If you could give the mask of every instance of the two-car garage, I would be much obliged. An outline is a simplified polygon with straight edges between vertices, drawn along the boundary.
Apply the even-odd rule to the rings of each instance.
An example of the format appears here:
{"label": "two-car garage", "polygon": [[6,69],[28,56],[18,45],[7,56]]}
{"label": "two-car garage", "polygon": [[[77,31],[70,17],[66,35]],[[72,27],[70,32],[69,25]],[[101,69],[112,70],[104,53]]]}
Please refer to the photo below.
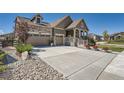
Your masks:
{"label": "two-car garage", "polygon": [[[51,37],[50,39],[51,36],[49,35],[40,35],[37,34],[33,35],[29,35],[28,40],[27,38],[27,43],[32,44],[34,46],[50,46]],[[64,38],[65,37],[56,35],[54,39],[54,44],[57,46],[65,44],[63,43],[64,39]]]}
{"label": "two-car garage", "polygon": [[34,46],[49,46],[50,44],[50,35],[30,35],[27,40],[27,43],[32,44]]}

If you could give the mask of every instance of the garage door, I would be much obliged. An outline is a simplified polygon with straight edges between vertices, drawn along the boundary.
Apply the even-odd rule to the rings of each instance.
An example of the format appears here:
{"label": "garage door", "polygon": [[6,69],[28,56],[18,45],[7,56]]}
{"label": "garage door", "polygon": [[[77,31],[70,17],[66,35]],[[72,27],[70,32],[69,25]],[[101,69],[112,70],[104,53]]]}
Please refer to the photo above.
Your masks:
{"label": "garage door", "polygon": [[50,36],[48,35],[44,35],[40,36],[30,36],[27,41],[29,43],[35,46],[39,46],[39,45],[43,46],[47,46],[51,44],[49,44],[50,40]]}
{"label": "garage door", "polygon": [[56,36],[56,45],[63,45],[63,36]]}
{"label": "garage door", "polygon": [[47,36],[42,36],[40,39],[40,45],[49,45],[50,41],[50,36],[46,35]]}

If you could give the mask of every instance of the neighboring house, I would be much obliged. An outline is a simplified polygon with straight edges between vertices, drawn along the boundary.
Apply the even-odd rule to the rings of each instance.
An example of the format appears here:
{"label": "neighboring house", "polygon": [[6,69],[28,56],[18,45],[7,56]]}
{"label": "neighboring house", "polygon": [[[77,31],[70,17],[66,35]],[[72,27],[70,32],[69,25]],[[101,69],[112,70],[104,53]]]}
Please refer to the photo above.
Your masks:
{"label": "neighboring house", "polygon": [[8,33],[6,34],[0,35],[0,41],[9,40],[13,40],[14,38],[14,33]]}
{"label": "neighboring house", "polygon": [[111,35],[110,36],[110,40],[116,40],[124,38],[124,32],[118,32],[120,33],[115,33]]}
{"label": "neighboring house", "polygon": [[93,33],[89,33],[88,36],[88,37],[92,38],[97,41],[102,41],[103,39],[104,41],[103,36],[97,35]]}
{"label": "neighboring house", "polygon": [[15,33],[9,33],[1,35],[0,36],[0,47],[13,46],[14,34]]}
{"label": "neighboring house", "polygon": [[85,43],[85,44],[89,42],[87,40],[83,40],[82,37],[83,36],[85,35],[86,37],[88,34],[88,28],[84,20],[82,19],[76,20],[72,20],[70,16],[65,16],[52,23],[45,22],[44,23],[43,18],[40,14],[36,14],[32,19],[17,16],[15,22],[15,37],[18,38],[18,36],[21,31],[17,29],[19,28],[19,26],[22,22],[26,22],[28,25],[29,30],[28,33],[28,40],[27,38],[26,42],[31,44],[35,46],[41,45],[44,46],[49,46],[52,41],[54,45],[65,45],[74,46],[78,46]]}

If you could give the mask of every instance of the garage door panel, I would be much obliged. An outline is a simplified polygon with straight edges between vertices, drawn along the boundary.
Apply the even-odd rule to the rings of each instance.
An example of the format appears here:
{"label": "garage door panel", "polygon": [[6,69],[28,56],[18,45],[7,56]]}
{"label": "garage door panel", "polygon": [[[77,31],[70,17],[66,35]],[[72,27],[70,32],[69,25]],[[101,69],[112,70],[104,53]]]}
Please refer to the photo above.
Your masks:
{"label": "garage door panel", "polygon": [[63,45],[63,36],[56,36],[56,45]]}
{"label": "garage door panel", "polygon": [[42,45],[45,46],[49,45],[50,40],[50,36],[32,36],[28,38],[27,43],[29,43],[36,46],[38,45]]}

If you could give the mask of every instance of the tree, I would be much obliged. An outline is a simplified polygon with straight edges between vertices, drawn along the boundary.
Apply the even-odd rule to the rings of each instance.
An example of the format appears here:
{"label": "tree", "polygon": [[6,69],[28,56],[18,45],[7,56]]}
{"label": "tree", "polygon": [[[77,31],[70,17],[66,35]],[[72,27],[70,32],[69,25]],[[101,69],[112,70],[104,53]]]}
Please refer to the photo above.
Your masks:
{"label": "tree", "polygon": [[28,40],[28,34],[29,28],[27,22],[18,22],[17,25],[19,27],[16,27],[16,30],[19,42],[22,43],[24,43],[25,45],[27,38]]}
{"label": "tree", "polygon": [[106,42],[109,38],[109,35],[107,31],[104,31],[103,34],[104,39]]}

